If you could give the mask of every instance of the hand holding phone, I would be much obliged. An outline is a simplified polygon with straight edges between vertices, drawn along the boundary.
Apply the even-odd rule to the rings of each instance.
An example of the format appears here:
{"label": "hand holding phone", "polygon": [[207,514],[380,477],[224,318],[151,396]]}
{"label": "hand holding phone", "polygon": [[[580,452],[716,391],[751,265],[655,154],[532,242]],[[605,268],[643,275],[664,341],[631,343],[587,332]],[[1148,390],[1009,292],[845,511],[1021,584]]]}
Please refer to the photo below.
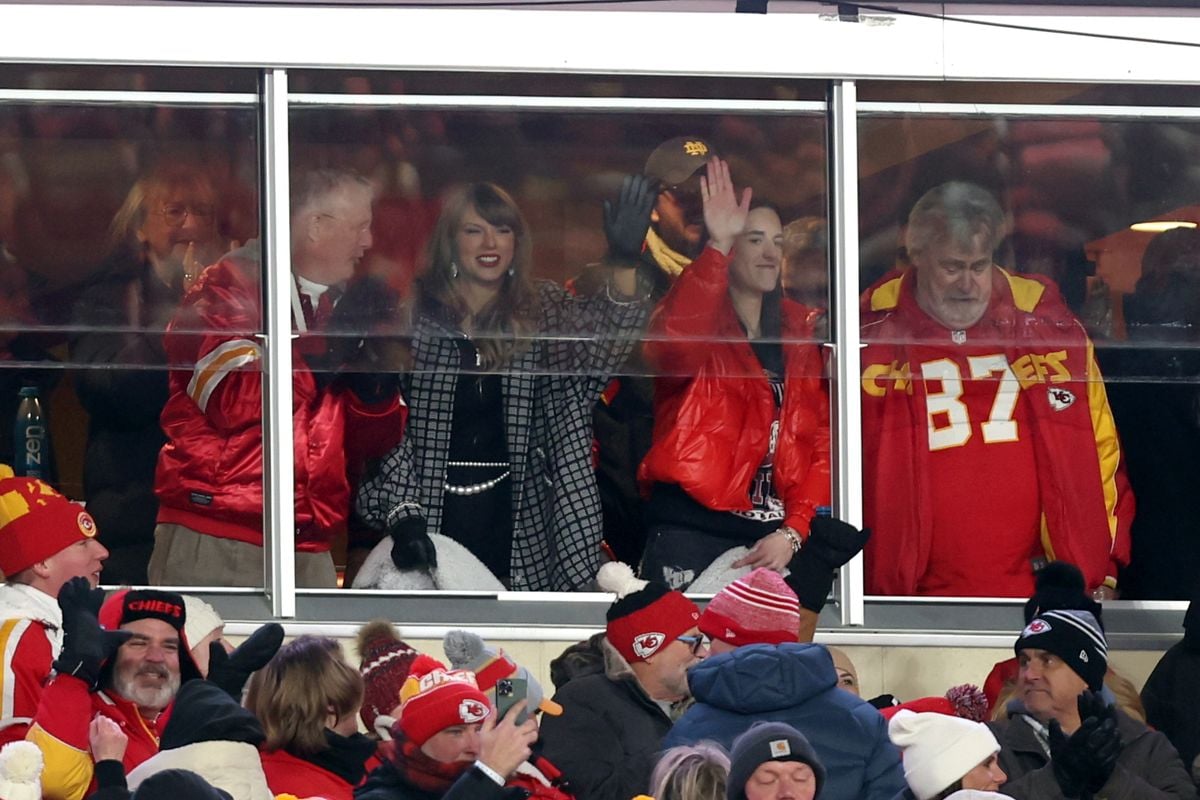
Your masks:
{"label": "hand holding phone", "polygon": [[[528,689],[528,680],[524,678],[514,678],[499,679],[495,686],[495,703],[497,719],[503,719],[511,708],[519,702],[527,699]],[[518,725],[523,724],[529,717],[529,710],[524,710],[514,722]]]}

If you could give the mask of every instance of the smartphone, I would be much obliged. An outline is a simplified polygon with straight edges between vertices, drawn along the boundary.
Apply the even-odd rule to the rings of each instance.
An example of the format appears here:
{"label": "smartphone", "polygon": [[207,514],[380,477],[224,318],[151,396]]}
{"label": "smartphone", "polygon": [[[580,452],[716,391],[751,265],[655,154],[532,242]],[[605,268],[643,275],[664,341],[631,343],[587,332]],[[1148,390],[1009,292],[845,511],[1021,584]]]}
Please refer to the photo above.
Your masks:
{"label": "smartphone", "polygon": [[[528,691],[528,680],[524,678],[506,678],[497,681],[495,688],[495,705],[498,722],[504,718],[512,707],[521,700],[526,700]],[[529,709],[527,708],[516,720],[516,724],[522,724],[529,716]]]}

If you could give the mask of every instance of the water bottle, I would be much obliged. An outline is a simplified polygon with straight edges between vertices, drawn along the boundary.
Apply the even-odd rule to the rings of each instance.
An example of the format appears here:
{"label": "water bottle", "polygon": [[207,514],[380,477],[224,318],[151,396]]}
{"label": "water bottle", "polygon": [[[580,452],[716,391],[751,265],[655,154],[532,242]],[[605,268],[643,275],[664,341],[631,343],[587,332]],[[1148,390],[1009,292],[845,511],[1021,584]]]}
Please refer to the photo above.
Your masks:
{"label": "water bottle", "polygon": [[16,475],[34,477],[48,482],[52,481],[51,468],[51,452],[48,426],[40,403],[38,387],[26,386],[19,391],[20,400],[16,417],[14,439],[14,471]]}

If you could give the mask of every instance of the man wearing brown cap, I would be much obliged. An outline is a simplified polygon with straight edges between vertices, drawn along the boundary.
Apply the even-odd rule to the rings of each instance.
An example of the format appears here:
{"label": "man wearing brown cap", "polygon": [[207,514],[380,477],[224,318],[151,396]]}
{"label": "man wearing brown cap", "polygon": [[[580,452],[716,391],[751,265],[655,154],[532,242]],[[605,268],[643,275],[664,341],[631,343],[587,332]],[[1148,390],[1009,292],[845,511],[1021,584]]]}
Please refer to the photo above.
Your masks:
{"label": "man wearing brown cap", "polygon": [[109,553],[96,537],[96,526],[90,514],[38,479],[15,477],[8,465],[0,465],[0,571],[7,581],[0,587],[0,745],[24,738],[38,705],[44,684],[62,644],[62,615],[56,599],[62,586],[73,577],[82,576],[93,586],[98,584],[102,565]]}
{"label": "man wearing brown cap", "polygon": [[[703,249],[707,237],[700,194],[700,177],[704,167],[717,154],[708,141],[698,135],[677,136],[660,144],[648,157],[642,175],[626,176],[617,202],[605,202],[604,227],[608,248],[603,264],[589,266],[570,284],[573,291],[583,296],[603,290],[610,266],[624,266],[638,269],[639,285],[650,287],[650,300],[659,302],[682,271]],[[650,447],[653,427],[653,382],[638,347],[625,366],[609,384],[595,410],[594,429],[599,451],[598,483],[604,515],[604,537],[618,559],[632,564],[640,561],[645,538],[636,471]]]}

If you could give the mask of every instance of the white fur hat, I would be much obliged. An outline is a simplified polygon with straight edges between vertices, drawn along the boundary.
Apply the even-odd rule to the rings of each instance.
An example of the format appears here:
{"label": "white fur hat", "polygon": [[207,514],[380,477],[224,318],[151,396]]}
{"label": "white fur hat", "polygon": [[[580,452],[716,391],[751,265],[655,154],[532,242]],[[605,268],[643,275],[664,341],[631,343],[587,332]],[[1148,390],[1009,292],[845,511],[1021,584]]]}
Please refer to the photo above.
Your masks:
{"label": "white fur hat", "polygon": [[888,731],[891,741],[902,750],[904,770],[906,781],[918,800],[929,800],[962,778],[965,774],[1001,749],[991,731],[984,724],[954,716],[930,712],[918,713],[901,709],[889,722]]}
{"label": "white fur hat", "polygon": [[43,754],[36,744],[26,741],[14,741],[0,748],[0,800],[42,800],[42,789],[40,780],[44,764]]}

